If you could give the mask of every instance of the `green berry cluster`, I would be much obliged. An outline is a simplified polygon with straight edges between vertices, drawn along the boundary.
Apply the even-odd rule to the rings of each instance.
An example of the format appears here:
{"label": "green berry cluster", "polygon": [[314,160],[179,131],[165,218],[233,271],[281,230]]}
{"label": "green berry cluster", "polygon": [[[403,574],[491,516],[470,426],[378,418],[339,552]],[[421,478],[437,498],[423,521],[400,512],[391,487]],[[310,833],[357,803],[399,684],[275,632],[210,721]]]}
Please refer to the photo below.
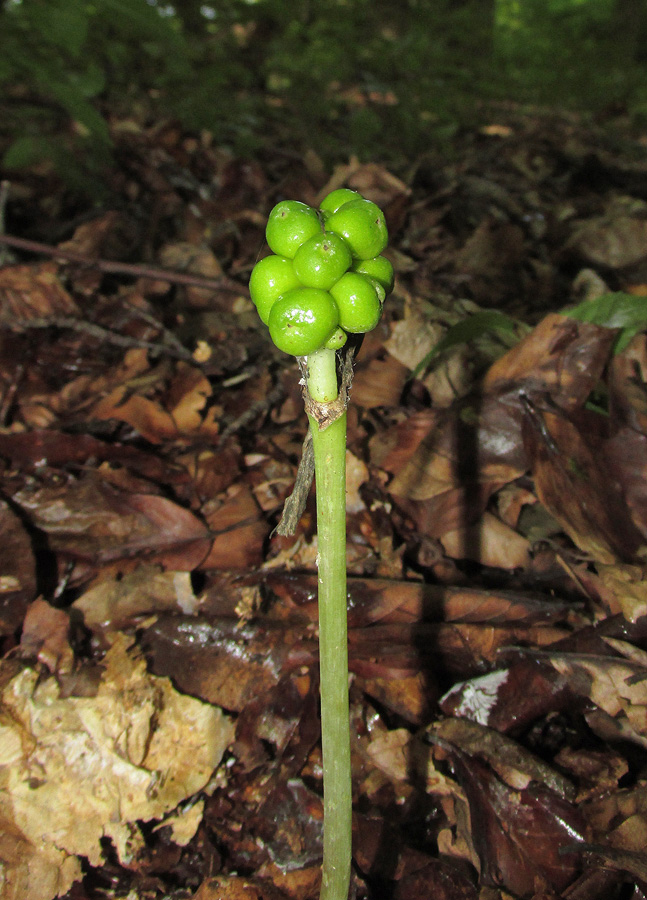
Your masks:
{"label": "green berry cluster", "polygon": [[250,294],[262,321],[268,325],[272,340],[279,349],[295,356],[306,356],[322,348],[338,349],[345,344],[348,333],[362,333],[372,330],[379,322],[385,297],[393,288],[393,267],[387,258],[381,255],[387,244],[388,236],[384,215],[377,205],[350,189],[338,189],[327,195],[318,210],[298,201],[282,201],[272,208],[266,230],[267,243],[274,254],[259,261],[251,273]]}

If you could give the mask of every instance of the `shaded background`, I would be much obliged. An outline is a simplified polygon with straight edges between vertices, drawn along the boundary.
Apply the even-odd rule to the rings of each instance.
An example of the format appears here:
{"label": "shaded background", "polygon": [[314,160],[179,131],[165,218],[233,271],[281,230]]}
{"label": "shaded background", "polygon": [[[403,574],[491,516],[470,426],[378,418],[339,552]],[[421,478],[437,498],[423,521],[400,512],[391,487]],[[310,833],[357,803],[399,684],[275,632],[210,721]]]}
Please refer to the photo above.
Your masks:
{"label": "shaded background", "polygon": [[61,174],[69,185],[86,194],[100,195],[104,169],[111,164],[115,128],[139,127],[164,118],[176,119],[184,129],[209,130],[215,142],[241,157],[272,148],[277,152],[301,154],[312,147],[327,165],[356,154],[401,170],[432,148],[451,156],[452,141],[461,128],[472,128],[492,114],[492,107],[512,103],[573,110],[614,127],[618,121],[639,129],[647,122],[647,5],[641,0],[410,0],[396,4],[379,0],[237,0],[166,2],[159,0],[4,0],[0,10],[0,157],[5,173],[37,164]]}

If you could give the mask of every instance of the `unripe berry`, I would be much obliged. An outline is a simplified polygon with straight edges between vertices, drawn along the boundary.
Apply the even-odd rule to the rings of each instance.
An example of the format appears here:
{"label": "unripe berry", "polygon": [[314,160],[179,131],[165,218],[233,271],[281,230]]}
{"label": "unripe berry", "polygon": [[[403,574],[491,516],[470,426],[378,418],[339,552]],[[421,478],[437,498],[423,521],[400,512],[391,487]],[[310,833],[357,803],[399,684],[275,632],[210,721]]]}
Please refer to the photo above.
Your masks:
{"label": "unripe berry", "polygon": [[338,210],[343,205],[351,200],[358,199],[362,199],[359,193],[347,188],[341,188],[333,191],[326,196],[321,202],[319,208],[326,213],[332,214]]}
{"label": "unripe berry", "polygon": [[288,291],[300,286],[300,282],[294,271],[292,260],[285,257],[272,255],[260,260],[254,267],[251,274],[249,286],[251,298],[255,305],[262,321],[267,325],[272,305],[277,299]]}
{"label": "unripe berry", "polygon": [[364,333],[372,330],[378,323],[381,315],[382,307],[376,288],[371,279],[358,273],[348,272],[329,290],[338,307],[340,327],[351,333]]}
{"label": "unripe berry", "polygon": [[333,333],[324,346],[326,349],[335,350],[341,349],[346,344],[347,338],[346,332],[339,326]]}
{"label": "unripe berry", "polygon": [[305,286],[327,290],[345,273],[350,266],[352,261],[351,252],[343,239],[336,234],[328,232],[314,236],[299,247],[293,261],[294,271],[300,282]]}
{"label": "unripe berry", "polygon": [[275,206],[270,213],[266,229],[266,236],[267,242],[275,254],[292,259],[301,245],[310,238],[322,231],[321,223],[316,210],[301,201],[282,201]]}
{"label": "unripe berry", "polygon": [[385,249],[388,239],[388,234],[384,215],[377,205],[363,198],[348,201],[326,219],[326,230],[334,232],[345,239],[350,248],[351,252],[356,259],[367,260],[377,256]]}
{"label": "unripe berry", "polygon": [[391,263],[385,256],[378,256],[373,258],[354,262],[352,269],[354,271],[369,276],[379,282],[383,287],[387,295],[392,292],[394,284],[394,271]]}
{"label": "unripe berry", "polygon": [[319,289],[302,287],[290,291],[276,301],[271,308],[268,325],[272,340],[277,347],[285,352],[295,356],[305,356],[323,347],[336,330],[339,322],[339,314],[335,302],[329,293]]}

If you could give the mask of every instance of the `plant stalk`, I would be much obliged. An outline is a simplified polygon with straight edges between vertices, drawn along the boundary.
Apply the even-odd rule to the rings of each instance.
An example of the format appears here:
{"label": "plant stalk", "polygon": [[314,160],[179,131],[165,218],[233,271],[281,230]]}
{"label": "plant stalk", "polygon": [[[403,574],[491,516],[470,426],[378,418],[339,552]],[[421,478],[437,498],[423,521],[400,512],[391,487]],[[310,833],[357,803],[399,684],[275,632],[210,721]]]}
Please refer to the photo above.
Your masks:
{"label": "plant stalk", "polygon": [[[314,451],[317,509],[319,642],[324,806],[323,868],[320,900],[348,900],[352,847],[352,798],[348,679],[346,562],[346,480],[345,476],[346,412],[322,430],[314,417],[309,416]],[[338,394],[334,351],[324,350],[308,358],[308,389],[314,402],[328,402]]]}

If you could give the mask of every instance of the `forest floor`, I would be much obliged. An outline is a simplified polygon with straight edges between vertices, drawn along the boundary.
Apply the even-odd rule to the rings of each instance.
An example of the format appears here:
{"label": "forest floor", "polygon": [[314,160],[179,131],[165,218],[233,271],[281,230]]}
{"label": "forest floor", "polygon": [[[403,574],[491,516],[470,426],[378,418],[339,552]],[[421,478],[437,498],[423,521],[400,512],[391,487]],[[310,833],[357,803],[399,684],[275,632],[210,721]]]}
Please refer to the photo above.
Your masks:
{"label": "forest floor", "polygon": [[[117,159],[104,208],[76,209],[54,177],[38,171],[13,179],[4,198],[5,234],[0,236],[0,684],[2,711],[0,880],[6,900],[128,898],[132,900],[316,900],[320,880],[321,823],[314,495],[292,537],[272,536],[296,473],[306,426],[296,364],[273,347],[248,297],[247,277],[264,248],[266,213],[283,197],[312,203],[336,186],[357,189],[385,209],[397,282],[379,327],[365,338],[356,366],[349,415],[347,514],[354,819],[353,897],[359,900],[507,900],[606,900],[647,897],[647,580],[647,337],[641,330],[617,353],[617,330],[563,316],[558,310],[620,290],[647,306],[647,142],[558,115],[507,110],[478,132],[460,136],[451,162],[430,155],[399,174],[353,160],[329,172],[313,150],[302,158],[280,151],[243,161],[168,122],[149,129],[113,122]],[[429,355],[448,332],[461,339]]]}

